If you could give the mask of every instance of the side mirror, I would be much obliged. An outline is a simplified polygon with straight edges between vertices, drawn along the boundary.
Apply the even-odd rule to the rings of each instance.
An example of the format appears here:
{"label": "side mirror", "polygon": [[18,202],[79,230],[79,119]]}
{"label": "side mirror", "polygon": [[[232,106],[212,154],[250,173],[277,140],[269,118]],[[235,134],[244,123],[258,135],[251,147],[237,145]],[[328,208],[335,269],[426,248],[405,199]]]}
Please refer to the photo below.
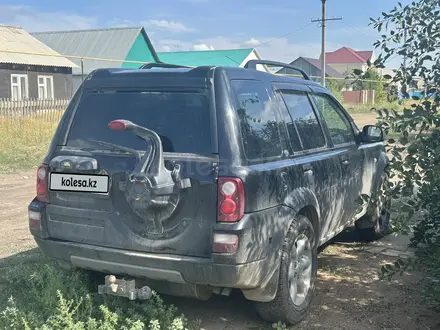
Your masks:
{"label": "side mirror", "polygon": [[362,141],[364,142],[371,143],[380,142],[384,141],[385,136],[384,131],[380,127],[373,125],[367,125],[363,127],[362,133],[363,137]]}

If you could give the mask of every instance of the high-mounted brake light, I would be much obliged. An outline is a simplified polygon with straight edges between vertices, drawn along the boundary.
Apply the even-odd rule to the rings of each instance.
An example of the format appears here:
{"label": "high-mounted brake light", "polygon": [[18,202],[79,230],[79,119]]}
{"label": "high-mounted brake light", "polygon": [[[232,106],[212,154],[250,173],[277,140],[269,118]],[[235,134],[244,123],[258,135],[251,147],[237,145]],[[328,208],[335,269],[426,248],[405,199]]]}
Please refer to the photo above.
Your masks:
{"label": "high-mounted brake light", "polygon": [[245,202],[244,195],[244,188],[243,183],[240,178],[224,177],[220,177],[218,181],[218,222],[236,222],[240,220],[244,215]]}
{"label": "high-mounted brake light", "polygon": [[123,131],[127,128],[127,124],[124,121],[120,120],[113,120],[115,121],[111,121],[108,125],[109,128],[116,131]]}
{"label": "high-mounted brake light", "polygon": [[48,175],[49,169],[47,165],[42,165],[38,168],[37,173],[37,187],[36,185],[37,193],[37,198],[39,201],[47,203],[49,201],[48,194]]}

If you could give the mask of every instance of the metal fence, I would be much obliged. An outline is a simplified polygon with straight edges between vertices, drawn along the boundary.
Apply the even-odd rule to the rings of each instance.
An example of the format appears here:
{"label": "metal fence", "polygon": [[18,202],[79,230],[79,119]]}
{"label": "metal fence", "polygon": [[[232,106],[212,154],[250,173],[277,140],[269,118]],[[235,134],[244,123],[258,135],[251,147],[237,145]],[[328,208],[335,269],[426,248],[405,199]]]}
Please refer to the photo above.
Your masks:
{"label": "metal fence", "polygon": [[46,100],[32,99],[17,101],[9,99],[0,99],[0,120],[10,120],[26,118],[27,117],[39,119],[46,121],[55,121],[59,120],[70,101],[69,99]]}

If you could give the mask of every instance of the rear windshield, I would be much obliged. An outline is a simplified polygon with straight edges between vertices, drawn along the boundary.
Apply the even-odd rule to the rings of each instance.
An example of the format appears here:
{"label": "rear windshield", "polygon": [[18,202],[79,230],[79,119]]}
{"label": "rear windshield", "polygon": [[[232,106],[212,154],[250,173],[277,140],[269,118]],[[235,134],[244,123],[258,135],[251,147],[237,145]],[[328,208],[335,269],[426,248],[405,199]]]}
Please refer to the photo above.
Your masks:
{"label": "rear windshield", "polygon": [[209,107],[206,94],[194,92],[149,92],[129,91],[119,92],[114,90],[95,93],[91,92],[83,94],[70,129],[67,145],[72,147],[81,148],[89,147],[87,141],[96,140],[119,145],[141,151],[146,149],[146,142],[130,132],[111,131],[108,127],[108,123],[114,120],[123,119],[131,121],[139,125],[155,131],[161,138],[164,152],[189,153],[208,155],[212,153],[211,144]]}

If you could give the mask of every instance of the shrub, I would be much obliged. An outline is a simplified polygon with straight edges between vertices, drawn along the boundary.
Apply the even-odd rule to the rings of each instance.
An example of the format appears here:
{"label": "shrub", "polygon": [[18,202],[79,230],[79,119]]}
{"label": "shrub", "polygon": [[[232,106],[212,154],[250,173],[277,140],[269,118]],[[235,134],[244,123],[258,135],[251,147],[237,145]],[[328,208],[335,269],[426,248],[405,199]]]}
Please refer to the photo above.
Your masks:
{"label": "shrub", "polygon": [[[406,57],[406,61],[396,71],[392,83],[401,83],[401,91],[405,98],[409,99],[408,86],[412,86],[417,77],[423,80],[428,93],[422,99],[413,96],[410,106],[406,105],[402,113],[386,110],[379,112],[379,124],[389,133],[393,135],[387,142],[391,158],[389,170],[394,183],[387,192],[402,200],[397,226],[404,230],[413,230],[412,244],[419,247],[416,260],[411,261],[412,266],[423,266],[434,280],[430,284],[427,296],[434,305],[440,306],[440,291],[437,284],[440,279],[440,206],[438,202],[440,197],[440,117],[439,113],[440,101],[440,26],[437,19],[440,14],[440,3],[436,0],[421,0],[404,6],[400,3],[388,13],[383,13],[380,18],[371,20],[372,24],[382,35],[382,39],[376,42],[375,46],[381,49],[382,53],[374,64],[378,67],[383,67],[384,62],[398,55]],[[389,277],[410,265],[401,262],[382,268],[384,276]],[[423,211],[423,216],[415,222],[414,217],[418,211]]]}

